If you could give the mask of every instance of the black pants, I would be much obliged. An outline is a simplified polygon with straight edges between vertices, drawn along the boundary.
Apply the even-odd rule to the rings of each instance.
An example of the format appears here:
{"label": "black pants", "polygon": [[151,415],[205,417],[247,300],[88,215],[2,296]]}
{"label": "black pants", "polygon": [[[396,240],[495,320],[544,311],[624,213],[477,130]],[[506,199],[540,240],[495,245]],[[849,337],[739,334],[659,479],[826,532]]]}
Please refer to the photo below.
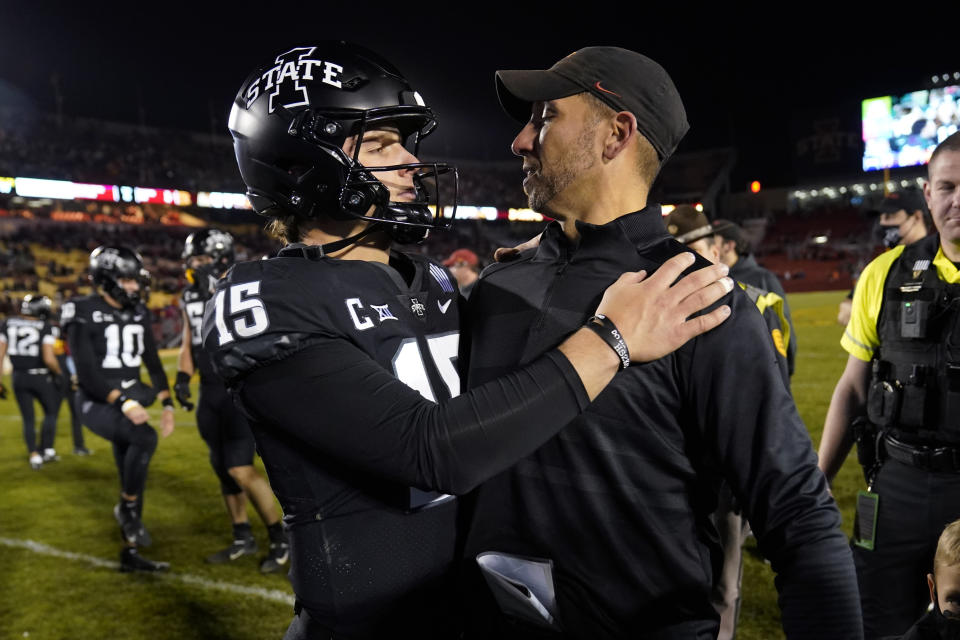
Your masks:
{"label": "black pants", "polygon": [[76,401],[81,410],[82,419],[85,425],[96,434],[112,442],[122,492],[128,495],[142,496],[145,485],[149,463],[156,448],[158,439],[156,432],[148,423],[136,425],[122,414],[119,408],[112,405],[93,401],[82,389],[76,393]]}
{"label": "black pants", "polygon": [[[14,371],[12,379],[14,393],[22,416],[23,426],[23,434],[28,453],[54,447],[55,434],[60,401],[60,393],[49,374],[36,374]],[[42,422],[40,443],[38,448],[36,441],[34,399],[40,402],[44,413],[44,417]]]}
{"label": "black pants", "polygon": [[932,571],[937,541],[945,526],[960,517],[960,473],[929,472],[888,459],[879,471],[874,488],[879,497],[875,547],[872,551],[853,545],[853,552],[860,590],[866,640],[903,634],[923,613],[930,601],[925,576]]}
{"label": "black pants", "polygon": [[73,444],[75,449],[84,448],[85,444],[79,412],[76,405],[75,394],[70,390],[71,386],[70,377],[70,367],[68,367],[68,359],[66,355],[57,356],[62,372],[62,378],[59,382],[62,393],[62,397],[66,404],[70,413]]}
{"label": "black pants", "polygon": [[222,383],[201,383],[196,415],[199,433],[208,446],[210,462],[221,483],[221,490],[224,495],[235,495],[241,493],[242,489],[229,474],[228,469],[235,467],[252,465],[255,449],[255,443],[251,429],[245,417],[236,407],[231,396]]}

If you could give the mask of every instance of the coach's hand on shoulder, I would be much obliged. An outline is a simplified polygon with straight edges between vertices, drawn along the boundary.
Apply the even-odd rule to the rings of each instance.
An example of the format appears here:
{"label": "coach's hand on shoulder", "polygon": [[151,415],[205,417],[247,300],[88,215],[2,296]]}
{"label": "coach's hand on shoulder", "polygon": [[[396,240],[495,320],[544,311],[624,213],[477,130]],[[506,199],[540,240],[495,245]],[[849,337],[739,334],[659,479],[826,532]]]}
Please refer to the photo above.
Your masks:
{"label": "coach's hand on shoulder", "polygon": [[677,281],[681,273],[694,263],[693,253],[685,252],[669,259],[648,277],[644,271],[625,273],[605,291],[597,312],[609,318],[617,327],[628,347],[631,362],[646,362],[660,358],[674,351],[691,339],[720,325],[730,314],[730,306],[724,305],[706,314],[690,317],[715,303],[732,290],[734,282],[727,276],[728,267],[722,264],[708,266],[693,272]]}
{"label": "coach's hand on shoulder", "polygon": [[538,248],[542,234],[541,233],[527,241],[511,248],[506,247],[502,247],[495,249],[493,257],[496,262],[509,262],[517,258],[523,250]]}

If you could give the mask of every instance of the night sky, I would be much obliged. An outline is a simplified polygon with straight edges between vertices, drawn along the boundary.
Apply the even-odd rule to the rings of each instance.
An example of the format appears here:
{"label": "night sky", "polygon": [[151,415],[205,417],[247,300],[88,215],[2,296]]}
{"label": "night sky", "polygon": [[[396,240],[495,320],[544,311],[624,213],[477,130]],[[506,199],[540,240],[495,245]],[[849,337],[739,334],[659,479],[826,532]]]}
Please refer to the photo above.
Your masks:
{"label": "night sky", "polygon": [[[393,3],[381,6],[365,2],[273,2],[216,4],[134,3],[28,3],[0,0],[0,101],[18,100],[49,112],[56,108],[51,77],[57,74],[65,113],[138,123],[141,111],[147,125],[222,132],[233,96],[250,70],[283,50],[325,39],[347,39],[366,45],[394,61],[437,112],[441,126],[427,144],[426,154],[448,158],[510,161],[508,146],[517,126],[500,111],[493,89],[493,71],[502,68],[544,68],[581,46],[608,44],[632,48],[657,60],[670,72],[685,102],[691,127],[680,151],[734,145],[740,154],[732,189],[739,190],[752,178],[771,186],[791,184],[791,113],[826,108],[859,114],[859,99],[920,88],[933,73],[960,71],[960,50],[955,33],[931,33],[954,22],[956,9],[924,18],[925,28],[911,27],[905,15],[877,15],[875,22],[803,6],[804,14],[778,19],[747,9],[706,12],[683,7],[655,15],[637,3],[622,6],[580,2],[582,13],[559,10],[555,2],[524,9],[501,9],[494,3]],[[879,4],[870,4],[869,14],[879,14]],[[353,12],[350,7],[365,7],[366,13]]]}

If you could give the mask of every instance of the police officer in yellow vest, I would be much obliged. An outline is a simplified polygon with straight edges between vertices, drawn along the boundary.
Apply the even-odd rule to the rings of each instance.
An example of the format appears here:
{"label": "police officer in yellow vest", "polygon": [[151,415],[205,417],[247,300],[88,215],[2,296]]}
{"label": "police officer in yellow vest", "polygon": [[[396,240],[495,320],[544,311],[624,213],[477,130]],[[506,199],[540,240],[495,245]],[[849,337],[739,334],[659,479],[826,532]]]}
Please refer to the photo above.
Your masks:
{"label": "police officer in yellow vest", "polygon": [[861,594],[866,639],[903,634],[929,603],[925,574],[931,565],[938,537],[946,524],[960,517],[960,269],[960,131],[940,142],[930,159],[924,197],[938,232],[908,246],[899,246],[879,256],[865,268],[855,290],[851,318],[840,344],[850,355],[828,410],[819,452],[819,466],[832,481],[856,439],[868,487],[858,495],[853,547]]}
{"label": "police officer in yellow vest", "polygon": [[[714,607],[721,616],[718,640],[732,640],[735,636],[740,603],[740,591],[742,572],[742,545],[748,528],[728,486],[724,485],[719,492],[718,506],[713,515],[723,549],[723,567],[719,576],[715,579],[711,599]],[[666,219],[667,230],[675,239],[715,264],[720,264],[719,250],[720,240],[706,215],[691,205],[678,205]],[[789,324],[784,313],[784,300],[780,295],[738,281],[740,286],[762,314],[766,322],[776,349],[778,365],[786,387],[790,389],[790,377],[788,369],[787,348],[790,338]]]}

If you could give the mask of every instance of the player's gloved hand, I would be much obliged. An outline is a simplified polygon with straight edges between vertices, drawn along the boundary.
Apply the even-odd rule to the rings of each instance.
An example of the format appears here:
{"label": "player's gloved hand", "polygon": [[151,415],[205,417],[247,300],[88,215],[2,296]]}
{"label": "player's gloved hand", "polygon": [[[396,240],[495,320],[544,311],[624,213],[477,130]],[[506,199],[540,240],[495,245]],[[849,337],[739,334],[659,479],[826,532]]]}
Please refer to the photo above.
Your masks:
{"label": "player's gloved hand", "polygon": [[0,399],[5,400],[7,399],[7,390],[5,386],[1,381],[0,384]]}
{"label": "player's gloved hand", "polygon": [[79,382],[78,377],[75,373],[69,377],[69,386],[70,390],[74,392],[78,390],[79,386]]}
{"label": "player's gloved hand", "polygon": [[625,273],[605,291],[596,313],[604,315],[614,323],[628,348],[631,362],[648,362],[665,356],[695,337],[721,324],[730,314],[729,306],[723,305],[706,314],[690,317],[715,303],[732,290],[734,282],[727,276],[728,268],[724,265],[713,265],[699,269],[678,280],[679,276],[695,262],[692,252],[684,252],[667,260],[649,278],[644,271]]}
{"label": "player's gloved hand", "polygon": [[190,400],[191,396],[190,385],[190,375],[182,371],[178,371],[175,383],[173,389],[177,400],[185,410],[190,411],[194,410],[194,405]]}

